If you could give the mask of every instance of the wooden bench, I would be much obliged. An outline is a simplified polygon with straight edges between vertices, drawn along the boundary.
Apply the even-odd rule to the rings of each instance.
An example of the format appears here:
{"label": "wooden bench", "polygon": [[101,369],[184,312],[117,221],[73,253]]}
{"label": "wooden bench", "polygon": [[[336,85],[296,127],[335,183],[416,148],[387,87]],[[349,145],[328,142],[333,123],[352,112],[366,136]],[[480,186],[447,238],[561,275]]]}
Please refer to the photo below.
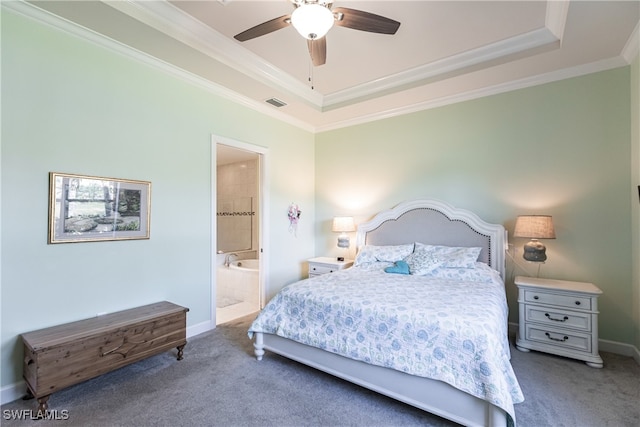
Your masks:
{"label": "wooden bench", "polygon": [[28,387],[28,393],[38,399],[39,404],[38,411],[43,414],[48,408],[48,399],[52,393],[170,349],[176,347],[178,351],[177,360],[181,360],[186,342],[186,314],[189,309],[166,301],[30,332],[21,335],[24,346],[24,356],[23,375]]}

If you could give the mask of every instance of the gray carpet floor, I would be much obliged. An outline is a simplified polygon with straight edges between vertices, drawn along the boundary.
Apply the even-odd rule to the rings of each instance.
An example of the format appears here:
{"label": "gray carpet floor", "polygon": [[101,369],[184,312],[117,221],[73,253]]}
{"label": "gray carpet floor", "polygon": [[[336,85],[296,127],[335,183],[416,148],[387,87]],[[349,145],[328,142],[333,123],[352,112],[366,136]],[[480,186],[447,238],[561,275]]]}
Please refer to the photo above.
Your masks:
{"label": "gray carpet floor", "polygon": [[[253,346],[246,334],[252,315],[218,327],[214,330],[190,339],[186,347],[184,360],[176,361],[175,352],[167,352],[53,394],[49,402],[50,408],[61,420],[31,420],[29,411],[35,412],[38,403],[34,400],[19,400],[2,406],[1,425],[6,426],[106,426],[361,426],[451,426],[455,424],[287,359],[268,353],[260,363],[253,356]],[[526,400],[516,406],[517,425],[521,427],[558,426],[590,427],[595,426],[640,427],[640,368],[632,358],[601,352],[605,365],[604,369],[594,369],[581,362],[536,352],[522,353],[513,348],[512,361]],[[20,415],[24,419],[11,419]]]}

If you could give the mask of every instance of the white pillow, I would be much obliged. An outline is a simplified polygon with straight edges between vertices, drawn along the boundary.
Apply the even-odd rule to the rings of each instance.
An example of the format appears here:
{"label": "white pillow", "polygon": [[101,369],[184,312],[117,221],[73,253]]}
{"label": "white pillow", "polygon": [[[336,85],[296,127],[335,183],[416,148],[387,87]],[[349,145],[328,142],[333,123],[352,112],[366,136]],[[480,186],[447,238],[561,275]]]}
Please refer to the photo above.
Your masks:
{"label": "white pillow", "polygon": [[385,268],[393,266],[395,264],[392,262],[379,262],[375,261],[377,262],[369,262],[357,265],[353,267],[364,271],[384,271]]}
{"label": "white pillow", "polygon": [[405,259],[410,268],[410,274],[415,275],[425,275],[429,274],[442,265],[442,261],[435,255],[434,251],[423,248],[416,248],[414,252]]}
{"label": "white pillow", "polygon": [[356,258],[354,265],[357,266],[365,263],[376,262],[395,262],[403,259],[413,252],[414,246],[412,242],[411,244],[383,246],[366,245],[361,249]]}
{"label": "white pillow", "polygon": [[431,277],[458,281],[469,282],[491,283],[492,282],[503,282],[498,272],[482,262],[477,262],[475,268],[437,268],[429,273],[428,276]]}
{"label": "white pillow", "polygon": [[415,247],[416,251],[421,250],[425,250],[433,252],[434,257],[439,259],[441,263],[440,267],[447,268],[475,268],[476,262],[480,254],[482,248],[478,247],[455,247],[431,245],[427,245],[416,242]]}

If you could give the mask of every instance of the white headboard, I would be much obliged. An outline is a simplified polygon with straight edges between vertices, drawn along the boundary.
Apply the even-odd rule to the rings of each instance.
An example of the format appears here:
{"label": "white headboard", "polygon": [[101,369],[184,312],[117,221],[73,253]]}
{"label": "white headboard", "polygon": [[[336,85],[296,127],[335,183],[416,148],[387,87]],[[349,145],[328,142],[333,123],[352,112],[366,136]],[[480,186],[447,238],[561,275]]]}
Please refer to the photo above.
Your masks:
{"label": "white headboard", "polygon": [[462,209],[458,209],[444,202],[433,200],[415,200],[401,203],[393,208],[379,213],[371,220],[357,226],[356,244],[358,252],[364,245],[394,245],[417,242],[426,244],[467,247],[482,247],[479,260],[486,263],[499,272],[504,280],[505,270],[505,253],[507,238],[503,225],[487,223],[472,212]]}

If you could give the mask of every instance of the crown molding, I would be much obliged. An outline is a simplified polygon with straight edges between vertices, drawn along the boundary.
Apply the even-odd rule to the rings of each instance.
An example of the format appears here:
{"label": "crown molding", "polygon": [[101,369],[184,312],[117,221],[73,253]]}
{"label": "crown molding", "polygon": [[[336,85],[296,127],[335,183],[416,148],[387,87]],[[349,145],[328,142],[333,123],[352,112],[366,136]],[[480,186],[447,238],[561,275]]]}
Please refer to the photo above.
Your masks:
{"label": "crown molding", "polygon": [[426,80],[432,82],[445,79],[459,71],[484,64],[494,64],[494,61],[535,49],[558,46],[559,40],[546,28],[541,28],[484,46],[423,65],[418,67],[348,89],[331,94],[324,97],[323,111],[335,105],[343,106],[370,97],[380,92],[385,93],[397,88],[406,88]]}
{"label": "crown molding", "polygon": [[413,113],[458,103],[504,93],[526,88],[545,84],[566,79],[622,67],[629,64],[621,56],[609,59],[534,76],[464,92],[410,105],[361,116],[353,119],[336,122],[329,125],[316,127],[314,132],[318,133],[366,123]]}
{"label": "crown molding", "polygon": [[142,1],[128,0],[110,1],[100,0],[105,4],[195,49],[211,58],[232,68],[263,84],[286,93],[318,109],[322,104],[322,95],[311,88],[252,52],[244,48],[165,0],[161,1]]}
{"label": "crown molding", "polygon": [[561,42],[563,38],[569,8],[570,0],[549,0],[547,2],[545,22],[545,25],[554,35]]}
{"label": "crown molding", "polygon": [[432,81],[442,80],[454,73],[473,66],[491,65],[497,60],[538,48],[559,46],[560,38],[555,35],[563,32],[568,6],[568,0],[549,1],[547,5],[545,27],[490,44],[393,75],[381,78],[324,96],[297,79],[244,48],[170,3],[166,1],[141,2],[133,0],[103,1],[104,3],[176,39],[218,61],[268,86],[283,92],[311,106],[319,111],[323,111],[377,97],[395,90],[403,89],[427,80]]}
{"label": "crown molding", "polygon": [[276,110],[262,103],[241,95],[234,91],[189,72],[99,33],[51,13],[23,0],[18,1],[0,2],[1,8],[8,10],[75,37],[89,42],[97,46],[144,64],[150,67],[199,87],[213,94],[294,126],[313,133],[315,128],[310,124],[294,118],[287,114]]}
{"label": "crown molding", "polygon": [[[0,2],[1,9],[9,10],[53,28],[90,42],[95,45],[137,61],[201,88],[211,93],[283,122],[312,133],[318,133],[366,123],[480,98],[597,72],[626,66],[638,55],[640,35],[639,22],[620,55],[617,57],[492,86],[443,97],[398,108],[394,108],[322,126],[314,126],[235,92],[229,89],[110,38],[53,14],[25,1]],[[528,41],[540,40],[540,34],[537,34]],[[509,43],[505,43],[505,48],[509,50]],[[556,31],[548,30],[555,35]]]}
{"label": "crown molding", "polygon": [[634,30],[629,38],[626,43],[620,55],[630,64],[640,53],[640,20],[637,24],[634,29]]}

